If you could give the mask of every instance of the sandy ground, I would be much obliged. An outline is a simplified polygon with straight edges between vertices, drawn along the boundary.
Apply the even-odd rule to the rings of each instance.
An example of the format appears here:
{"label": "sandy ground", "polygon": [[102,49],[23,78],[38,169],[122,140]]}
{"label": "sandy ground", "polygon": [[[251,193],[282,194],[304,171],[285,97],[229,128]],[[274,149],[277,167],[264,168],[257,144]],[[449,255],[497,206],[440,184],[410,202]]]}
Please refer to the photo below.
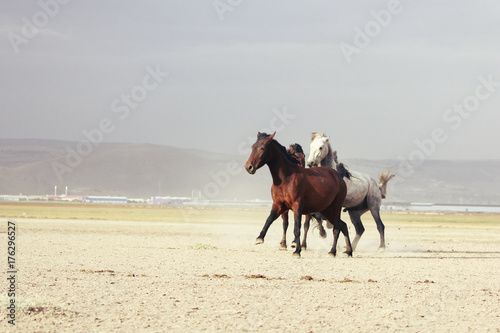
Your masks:
{"label": "sandy ground", "polygon": [[[291,250],[281,252],[278,248],[281,232],[280,220],[272,226],[264,244],[253,245],[266,216],[245,219],[243,212],[224,212],[224,219],[202,219],[199,212],[179,222],[128,222],[124,221],[15,219],[17,227],[17,330],[24,332],[136,332],[197,332],[201,331],[256,332],[327,332],[500,332],[500,224],[460,224],[453,225],[398,223],[397,217],[386,223],[388,249],[383,253],[377,252],[378,237],[373,220],[366,218],[366,231],[353,258],[327,256],[332,236],[320,240],[317,229],[309,236],[309,246],[300,259],[292,259]],[[2,278],[1,304],[7,304],[6,279]],[[2,313],[0,331],[13,330]],[[1,241],[6,249],[6,228],[2,227]],[[355,234],[350,224],[351,239]]]}

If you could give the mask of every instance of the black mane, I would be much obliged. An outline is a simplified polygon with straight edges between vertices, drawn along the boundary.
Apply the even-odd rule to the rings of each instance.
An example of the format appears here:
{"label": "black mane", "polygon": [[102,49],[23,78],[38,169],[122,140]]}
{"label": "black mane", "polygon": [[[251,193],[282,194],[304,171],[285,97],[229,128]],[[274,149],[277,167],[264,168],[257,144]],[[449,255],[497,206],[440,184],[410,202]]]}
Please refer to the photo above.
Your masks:
{"label": "black mane", "polygon": [[344,178],[344,177],[348,179],[352,176],[343,163],[338,163],[336,167],[337,172]]}
{"label": "black mane", "polygon": [[[286,160],[294,164],[300,164],[300,162],[291,155],[288,150],[277,141],[273,139],[272,141],[279,149],[280,153],[284,156]],[[263,133],[258,133],[258,137],[257,138],[258,140],[266,138],[270,136],[269,134]],[[302,149],[301,146],[300,149]]]}
{"label": "black mane", "polygon": [[[298,165],[301,165],[300,160],[298,160],[296,156],[291,153],[290,149],[286,149],[288,150],[286,151],[289,158],[292,162]],[[300,153],[304,153],[302,148],[300,144],[296,143],[291,145],[291,148],[293,148],[295,152]]]}
{"label": "black mane", "polygon": [[257,140],[263,139],[269,137],[270,135],[266,133],[260,133],[259,131],[257,138]]}
{"label": "black mane", "polygon": [[297,143],[292,144],[291,146],[296,152],[300,153],[304,153],[304,152],[301,145]]}

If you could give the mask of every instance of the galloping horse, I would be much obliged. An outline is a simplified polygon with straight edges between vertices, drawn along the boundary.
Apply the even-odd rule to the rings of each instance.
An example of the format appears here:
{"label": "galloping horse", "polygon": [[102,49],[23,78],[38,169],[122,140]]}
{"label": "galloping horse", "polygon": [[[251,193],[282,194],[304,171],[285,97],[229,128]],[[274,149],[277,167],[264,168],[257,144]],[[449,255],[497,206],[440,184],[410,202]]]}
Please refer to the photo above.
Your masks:
{"label": "galloping horse", "polygon": [[245,166],[248,173],[253,174],[266,163],[272,175],[273,183],[271,190],[273,202],[272,208],[263,228],[257,239],[258,242],[263,242],[268,229],[274,220],[288,210],[294,211],[294,232],[296,249],[293,255],[299,257],[301,252],[300,235],[301,220],[302,214],[309,214],[319,212],[333,225],[333,246],[329,253],[335,256],[339,232],[343,232],[346,243],[346,254],[352,257],[352,249],[348,233],[347,225],[340,219],[342,206],[347,190],[345,183],[340,175],[331,168],[314,167],[307,169],[293,163],[289,158],[284,147],[274,140],[275,133],[271,135],[263,133],[258,133],[257,140],[252,146],[252,151]]}
{"label": "galloping horse", "polygon": [[[349,171],[349,177],[343,177],[347,187],[347,194],[343,205],[348,212],[356,231],[356,235],[352,243],[353,249],[355,249],[361,236],[365,230],[360,217],[369,209],[375,221],[380,235],[380,243],[379,250],[385,249],[385,237],[384,233],[385,227],[380,217],[380,208],[382,200],[386,195],[386,188],[388,181],[395,176],[387,172],[383,172],[380,176],[379,184],[367,174],[354,171]],[[339,167],[343,168],[342,163],[338,163],[337,152],[332,149],[329,139],[324,133],[314,132],[312,136],[310,147],[310,155],[307,162],[308,166],[325,166],[335,168],[339,171]]]}
{"label": "galloping horse", "polygon": [[[287,155],[292,162],[301,166],[305,168],[305,155],[302,148],[300,144],[296,143],[291,145],[287,151]],[[303,249],[307,248],[307,235],[310,225],[311,217],[313,217],[318,221],[318,225],[320,237],[326,238],[326,232],[322,224],[322,219],[320,214],[313,214],[311,215],[306,215],[304,225],[304,234],[302,244]],[[280,244],[281,249],[287,250],[286,235],[289,223],[288,215],[288,211],[281,214],[283,222],[283,235]],[[294,248],[296,247],[296,243],[292,241],[291,247]]]}

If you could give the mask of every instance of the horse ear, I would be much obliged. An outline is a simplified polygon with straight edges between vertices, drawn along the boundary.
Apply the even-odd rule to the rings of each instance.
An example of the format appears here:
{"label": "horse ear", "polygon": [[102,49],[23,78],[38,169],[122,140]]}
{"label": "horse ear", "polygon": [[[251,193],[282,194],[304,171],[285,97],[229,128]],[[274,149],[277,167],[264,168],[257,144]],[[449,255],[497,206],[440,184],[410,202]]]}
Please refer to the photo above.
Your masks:
{"label": "horse ear", "polygon": [[272,141],[274,137],[276,132],[272,133],[274,134],[268,136],[265,140],[265,143],[263,143],[267,146],[271,141],[272,143]]}
{"label": "horse ear", "polygon": [[258,138],[262,135],[260,134],[262,133],[258,132],[257,137]]}
{"label": "horse ear", "polygon": [[336,150],[332,152],[332,156],[335,163],[338,163],[338,159],[337,152]]}

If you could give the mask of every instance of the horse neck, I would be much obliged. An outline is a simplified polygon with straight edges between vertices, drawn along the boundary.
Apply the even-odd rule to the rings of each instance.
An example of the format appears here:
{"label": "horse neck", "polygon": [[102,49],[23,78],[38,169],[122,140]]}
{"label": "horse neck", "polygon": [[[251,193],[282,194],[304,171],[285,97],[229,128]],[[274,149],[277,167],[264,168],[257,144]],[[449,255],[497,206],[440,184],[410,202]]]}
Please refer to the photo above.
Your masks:
{"label": "horse neck", "polygon": [[336,166],[336,162],[334,160],[331,146],[328,143],[328,153],[325,157],[320,163],[320,166],[327,166],[333,168],[337,167]]}
{"label": "horse neck", "polygon": [[286,159],[280,151],[279,147],[277,147],[274,143],[270,145],[270,149],[272,149],[272,154],[271,158],[267,163],[271,173],[273,180],[273,184],[278,185],[282,183],[288,175],[293,172],[293,164]]}

